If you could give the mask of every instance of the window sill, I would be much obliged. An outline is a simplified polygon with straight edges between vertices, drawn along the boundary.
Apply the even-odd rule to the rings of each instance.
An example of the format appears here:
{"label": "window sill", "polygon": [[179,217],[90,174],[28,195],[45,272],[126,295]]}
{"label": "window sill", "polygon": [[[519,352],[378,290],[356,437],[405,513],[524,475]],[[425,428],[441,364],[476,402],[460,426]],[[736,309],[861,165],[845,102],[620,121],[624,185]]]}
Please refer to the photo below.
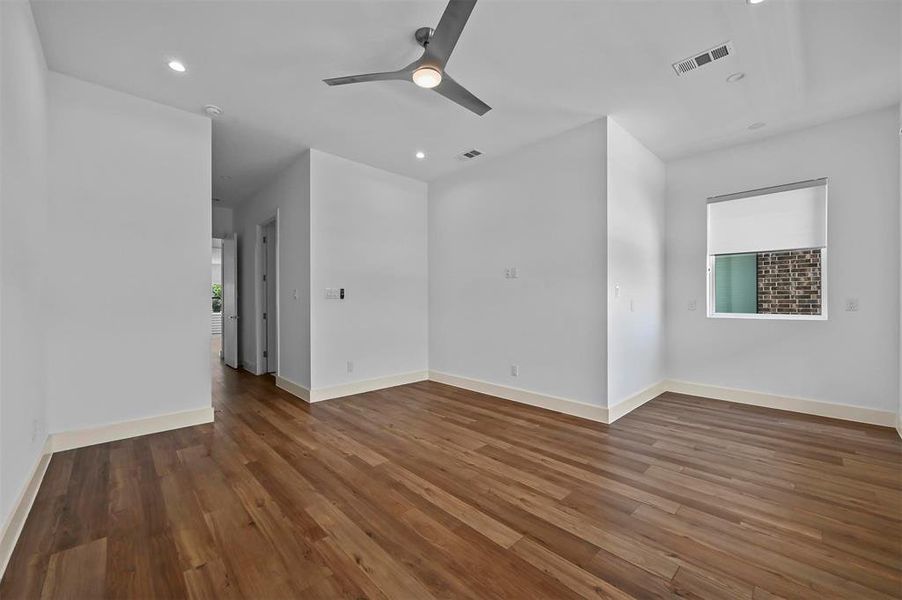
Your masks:
{"label": "window sill", "polygon": [[706,316],[711,319],[735,319],[758,320],[783,320],[806,321],[827,321],[827,314],[815,315],[772,314],[733,313],[713,313]]}

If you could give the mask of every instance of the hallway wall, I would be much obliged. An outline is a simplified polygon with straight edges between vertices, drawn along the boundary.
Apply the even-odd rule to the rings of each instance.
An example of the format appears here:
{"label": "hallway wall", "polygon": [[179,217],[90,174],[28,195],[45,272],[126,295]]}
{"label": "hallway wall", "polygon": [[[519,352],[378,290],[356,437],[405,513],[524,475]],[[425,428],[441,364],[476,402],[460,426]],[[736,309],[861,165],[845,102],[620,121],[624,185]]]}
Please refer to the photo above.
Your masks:
{"label": "hallway wall", "polygon": [[299,386],[310,389],[310,155],[309,151],[302,154],[253,197],[245,201],[236,209],[234,226],[238,236],[239,284],[239,349],[241,365],[253,373],[264,368],[256,363],[262,351],[262,335],[258,336],[262,309],[258,304],[255,283],[262,274],[261,256],[257,253],[257,226],[279,215],[278,243],[279,261],[279,335],[280,375]]}
{"label": "hallway wall", "polygon": [[234,232],[234,211],[231,207],[216,206],[212,206],[212,236],[215,238],[223,238],[228,236]]}

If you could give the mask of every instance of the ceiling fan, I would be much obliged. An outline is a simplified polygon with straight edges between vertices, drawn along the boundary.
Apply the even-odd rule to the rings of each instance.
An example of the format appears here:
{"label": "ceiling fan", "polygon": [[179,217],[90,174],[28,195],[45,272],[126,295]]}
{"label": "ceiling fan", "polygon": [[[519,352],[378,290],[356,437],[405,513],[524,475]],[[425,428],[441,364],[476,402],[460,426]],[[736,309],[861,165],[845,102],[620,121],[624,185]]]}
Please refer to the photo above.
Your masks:
{"label": "ceiling fan", "polygon": [[397,71],[382,72],[325,79],[325,83],[331,86],[374,81],[398,80],[411,81],[420,87],[431,89],[452,101],[481,116],[492,109],[453,79],[444,69],[475,5],[477,0],[450,0],[436,28],[423,27],[416,30],[414,37],[425,50],[417,60]]}

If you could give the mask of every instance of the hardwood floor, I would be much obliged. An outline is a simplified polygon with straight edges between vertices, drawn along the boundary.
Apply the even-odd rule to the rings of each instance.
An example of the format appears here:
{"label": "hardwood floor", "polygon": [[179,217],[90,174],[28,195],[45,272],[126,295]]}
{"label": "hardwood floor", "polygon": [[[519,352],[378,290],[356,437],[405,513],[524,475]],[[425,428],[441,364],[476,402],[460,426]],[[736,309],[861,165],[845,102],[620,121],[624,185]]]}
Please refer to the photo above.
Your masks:
{"label": "hardwood floor", "polygon": [[308,406],[274,387],[272,380],[216,366],[214,383],[215,423],[55,454],[0,587],[2,599],[25,598],[517,598],[900,598],[902,590],[902,444],[893,430],[671,394],[659,397],[609,427],[428,382]]}

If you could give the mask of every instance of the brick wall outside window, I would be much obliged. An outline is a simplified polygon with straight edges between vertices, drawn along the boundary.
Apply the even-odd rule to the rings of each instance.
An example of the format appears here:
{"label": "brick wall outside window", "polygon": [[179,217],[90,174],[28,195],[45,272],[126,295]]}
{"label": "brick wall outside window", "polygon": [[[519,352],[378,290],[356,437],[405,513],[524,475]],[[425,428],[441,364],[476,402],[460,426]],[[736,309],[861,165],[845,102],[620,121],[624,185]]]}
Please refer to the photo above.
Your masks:
{"label": "brick wall outside window", "polygon": [[765,252],[757,254],[757,301],[759,314],[788,314],[819,315],[821,308],[821,250],[798,250],[779,252]]}

